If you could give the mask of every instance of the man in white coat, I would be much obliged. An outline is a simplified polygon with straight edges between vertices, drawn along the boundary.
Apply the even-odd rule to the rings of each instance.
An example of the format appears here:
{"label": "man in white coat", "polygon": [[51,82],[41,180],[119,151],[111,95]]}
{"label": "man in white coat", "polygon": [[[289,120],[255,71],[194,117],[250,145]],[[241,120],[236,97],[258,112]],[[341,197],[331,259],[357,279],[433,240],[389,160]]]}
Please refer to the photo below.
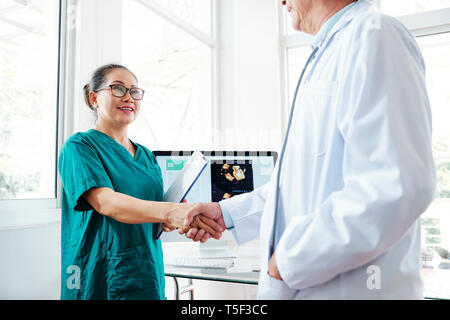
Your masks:
{"label": "man in white coat", "polygon": [[[259,299],[422,299],[420,216],[433,200],[436,181],[432,150],[430,105],[426,90],[424,61],[414,38],[400,22],[393,18],[376,12],[368,0],[281,0],[291,15],[294,29],[315,35],[313,54],[309,60],[292,110],[283,148],[270,183],[250,193],[240,195],[218,203],[198,204],[189,207],[187,225],[200,213],[215,219],[232,231],[239,245],[259,237],[262,250],[262,262],[258,292]],[[186,235],[196,241],[205,236],[202,230],[191,229]]]}

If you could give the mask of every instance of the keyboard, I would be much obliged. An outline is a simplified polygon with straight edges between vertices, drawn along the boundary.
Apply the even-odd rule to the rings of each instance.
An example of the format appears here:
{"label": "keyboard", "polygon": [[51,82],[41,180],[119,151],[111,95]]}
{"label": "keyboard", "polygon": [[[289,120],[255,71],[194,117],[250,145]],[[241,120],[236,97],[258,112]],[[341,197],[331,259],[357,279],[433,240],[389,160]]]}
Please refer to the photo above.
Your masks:
{"label": "keyboard", "polygon": [[207,259],[203,258],[189,257],[176,257],[170,258],[165,259],[165,265],[179,267],[191,268],[210,269],[226,269],[230,268],[234,266],[234,259],[213,259],[209,258]]}

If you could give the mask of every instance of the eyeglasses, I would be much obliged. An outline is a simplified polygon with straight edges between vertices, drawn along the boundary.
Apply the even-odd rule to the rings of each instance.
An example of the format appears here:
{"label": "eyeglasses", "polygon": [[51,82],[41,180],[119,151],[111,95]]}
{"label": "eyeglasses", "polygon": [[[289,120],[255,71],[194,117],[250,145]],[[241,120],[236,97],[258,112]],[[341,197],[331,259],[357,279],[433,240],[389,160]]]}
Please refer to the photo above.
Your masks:
{"label": "eyeglasses", "polygon": [[94,92],[98,92],[105,89],[110,89],[113,96],[118,97],[120,98],[125,96],[128,91],[130,92],[130,96],[135,100],[141,100],[144,96],[145,91],[143,89],[137,88],[127,88],[124,86],[116,84],[106,86],[102,87]]}

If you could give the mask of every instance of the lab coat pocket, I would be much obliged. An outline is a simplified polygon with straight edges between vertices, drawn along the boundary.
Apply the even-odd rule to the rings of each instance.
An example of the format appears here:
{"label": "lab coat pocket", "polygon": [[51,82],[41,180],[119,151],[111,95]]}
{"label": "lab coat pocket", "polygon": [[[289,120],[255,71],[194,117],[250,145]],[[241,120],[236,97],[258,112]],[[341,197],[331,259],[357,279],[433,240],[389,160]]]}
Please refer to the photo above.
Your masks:
{"label": "lab coat pocket", "polygon": [[326,154],[329,143],[335,122],[335,111],[333,105],[335,101],[336,90],[338,85],[336,81],[310,81],[305,83],[300,101],[299,112],[301,119],[299,123],[303,123],[303,134],[307,139],[305,154],[313,157],[322,157]]}
{"label": "lab coat pocket", "polygon": [[286,283],[277,279],[270,277],[268,273],[265,273],[261,275],[260,279],[258,295],[258,299],[269,300],[290,300],[294,299],[297,293],[297,290],[292,288],[288,287]]}

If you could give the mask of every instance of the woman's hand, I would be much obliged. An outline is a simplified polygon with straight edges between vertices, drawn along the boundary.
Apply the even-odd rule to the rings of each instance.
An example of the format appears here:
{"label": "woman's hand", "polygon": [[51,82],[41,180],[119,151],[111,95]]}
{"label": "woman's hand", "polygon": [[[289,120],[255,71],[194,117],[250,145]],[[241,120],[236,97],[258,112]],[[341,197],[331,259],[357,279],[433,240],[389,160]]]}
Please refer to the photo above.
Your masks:
{"label": "woman's hand", "polygon": [[[195,241],[204,240],[209,238],[207,234],[208,232],[214,239],[220,239],[223,232],[225,230],[223,226],[215,221],[215,220],[201,215],[203,207],[201,203],[196,204],[182,203],[180,204],[174,204],[170,210],[166,213],[166,221],[163,226],[163,230],[173,231],[175,229],[180,229],[180,233],[185,233],[192,228],[200,229],[193,240]],[[193,221],[189,224],[186,224],[188,220]]]}
{"label": "woman's hand", "polygon": [[170,227],[164,223],[163,222],[162,227],[163,231],[166,232],[171,232],[177,229],[174,227]]}
{"label": "woman's hand", "polygon": [[[207,242],[211,238],[211,234],[204,230],[210,230],[210,227],[208,225],[214,224],[214,220],[209,218],[199,215],[194,218],[194,220],[189,227],[180,228],[178,233],[182,234],[190,232],[192,235],[190,238],[195,242],[199,241],[203,243]],[[170,227],[165,224],[162,224],[162,228],[164,232],[171,232],[177,229],[177,228]],[[219,240],[222,234],[221,232],[214,237]]]}
{"label": "woman's hand", "polygon": [[[171,232],[177,229],[176,227],[172,227],[164,223],[163,222],[162,227],[163,231],[166,232]],[[187,200],[185,199],[181,202],[183,203],[187,203]]]}
{"label": "woman's hand", "polygon": [[171,207],[166,213],[166,218],[164,223],[168,228],[173,229],[184,228],[188,226],[189,225],[185,225],[185,220],[188,212],[190,212],[195,204],[190,204],[186,203],[176,204],[174,203]]}
{"label": "woman's hand", "polygon": [[[226,227],[223,218],[222,212],[219,204],[214,202],[210,203],[198,203],[197,211],[192,211],[188,214],[187,221],[194,221],[194,218],[198,218],[202,222],[208,225],[214,225],[218,224],[223,233],[226,229]],[[195,227],[188,229],[179,229],[179,234],[186,234],[186,237],[191,239],[195,241],[203,241],[202,236],[204,235],[204,231]]]}

